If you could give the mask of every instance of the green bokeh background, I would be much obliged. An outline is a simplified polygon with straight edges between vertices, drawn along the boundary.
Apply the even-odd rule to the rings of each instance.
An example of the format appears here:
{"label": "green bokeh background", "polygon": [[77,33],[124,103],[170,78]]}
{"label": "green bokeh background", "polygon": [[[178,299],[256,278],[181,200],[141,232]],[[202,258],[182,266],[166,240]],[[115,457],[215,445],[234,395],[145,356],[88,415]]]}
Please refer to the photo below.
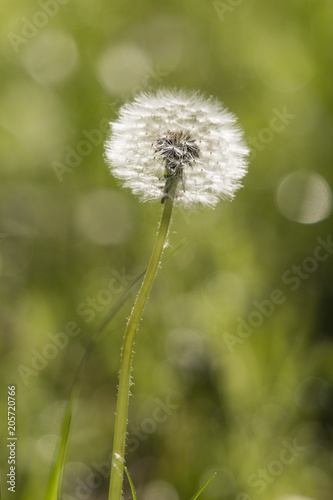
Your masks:
{"label": "green bokeh background", "polygon": [[[1,478],[3,499],[14,497],[6,488],[7,460],[6,385],[17,385],[17,499],[43,499],[72,381],[90,339],[122,292],[147,265],[161,211],[160,204],[143,204],[114,180],[103,160],[103,142],[107,134],[105,123],[115,118],[118,107],[137,92],[161,86],[197,89],[217,97],[238,116],[253,153],[244,186],[232,203],[220,203],[215,210],[175,211],[166,259],[155,283],[136,342],[130,407],[127,464],[140,500],[188,500],[212,472],[219,474],[202,495],[203,500],[297,499],[326,500],[332,499],[333,397],[332,372],[332,253],[320,250],[328,258],[319,262],[313,256],[319,240],[328,241],[332,230],[332,89],[333,3],[328,0],[292,0],[269,3],[262,0],[217,2],[197,0],[119,2],[70,0],[63,3],[3,0],[1,10],[0,176],[1,402]],[[122,336],[133,301],[132,297],[105,331],[85,367],[80,398],[75,411],[63,492],[63,499],[107,499],[107,465],[112,445],[117,377]],[[299,446],[287,464],[280,461],[287,443]],[[125,276],[107,296],[104,291],[118,272]],[[241,338],[238,325],[245,321],[258,322]],[[98,310],[83,315],[89,297],[96,300]],[[76,336],[57,335],[75,322]],[[268,303],[277,289],[281,291],[279,304]],[[55,338],[67,338],[67,344],[57,348]],[[257,310],[265,304],[267,312],[265,317]],[[125,497],[131,497],[126,482]],[[281,113],[284,121],[273,119]]]}

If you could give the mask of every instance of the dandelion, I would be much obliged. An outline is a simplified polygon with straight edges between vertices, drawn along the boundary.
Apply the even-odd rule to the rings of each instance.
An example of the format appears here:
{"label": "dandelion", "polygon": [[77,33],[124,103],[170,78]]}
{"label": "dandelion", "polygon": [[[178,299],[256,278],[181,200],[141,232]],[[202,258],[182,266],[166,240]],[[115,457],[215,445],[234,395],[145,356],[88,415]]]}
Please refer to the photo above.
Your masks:
{"label": "dandelion", "polygon": [[198,93],[188,93],[181,91],[160,90],[156,94],[140,93],[132,103],[126,104],[120,109],[118,120],[111,124],[111,137],[106,143],[106,159],[114,176],[122,180],[125,187],[129,188],[143,200],[160,200],[164,205],[161,221],[147,270],[128,322],[123,341],[115,424],[109,496],[109,500],[121,500],[123,477],[123,471],[127,470],[124,463],[128,406],[131,378],[131,365],[134,340],[143,311],[156,275],[166,241],[174,203],[189,206],[197,204],[215,206],[220,198],[231,199],[241,184],[240,182],[246,171],[246,158],[248,150],[244,143],[241,130],[237,127],[235,116],[224,109],[217,99],[210,98],[206,99]]}
{"label": "dandelion", "polygon": [[174,188],[174,203],[186,206],[197,204],[215,206],[220,199],[231,199],[241,184],[241,180],[246,172],[246,157],[249,151],[244,143],[242,131],[236,124],[236,117],[225,109],[217,99],[204,97],[198,92],[159,90],[155,94],[141,93],[130,103],[124,105],[120,110],[118,119],[111,124],[111,137],[106,144],[106,159],[114,176],[122,180],[125,187],[129,188],[144,201],[159,200],[164,201],[170,194],[170,190]]}

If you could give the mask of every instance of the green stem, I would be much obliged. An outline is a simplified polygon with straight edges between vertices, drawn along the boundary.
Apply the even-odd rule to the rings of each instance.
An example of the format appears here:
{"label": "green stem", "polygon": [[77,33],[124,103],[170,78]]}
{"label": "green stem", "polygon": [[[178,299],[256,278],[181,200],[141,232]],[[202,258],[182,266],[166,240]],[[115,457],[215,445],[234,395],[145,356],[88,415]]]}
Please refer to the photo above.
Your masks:
{"label": "green stem", "polygon": [[172,212],[173,204],[173,199],[170,195],[165,201],[162,217],[150,260],[143,282],[130,316],[124,336],[122,350],[122,355],[119,379],[119,384],[116,414],[112,457],[109,500],[121,500],[123,477],[126,434],[131,373],[132,350],[135,336],[146,303],[158,268],[166,240]]}

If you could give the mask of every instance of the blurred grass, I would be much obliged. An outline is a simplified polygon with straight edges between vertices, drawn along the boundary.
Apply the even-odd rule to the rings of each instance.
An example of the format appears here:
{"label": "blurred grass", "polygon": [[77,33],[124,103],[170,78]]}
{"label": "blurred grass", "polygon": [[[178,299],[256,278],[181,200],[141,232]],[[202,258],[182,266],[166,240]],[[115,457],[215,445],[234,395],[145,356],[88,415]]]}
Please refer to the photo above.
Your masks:
{"label": "blurred grass", "polygon": [[[70,0],[15,52],[7,34],[21,34],[26,19],[32,21],[41,7],[31,0],[3,4],[1,19],[0,211],[1,375],[4,402],[7,385],[17,385],[18,431],[17,495],[23,499],[42,499],[72,382],[90,337],[120,295],[116,292],[88,316],[77,313],[77,307],[90,297],[96,299],[116,273],[136,276],[146,267],[160,214],[161,206],[142,204],[114,181],[103,161],[103,141],[106,134],[102,120],[113,120],[119,105],[139,89],[173,86],[198,89],[218,97],[238,116],[254,153],[244,187],[231,204],[220,204],[216,210],[176,211],[170,236],[171,249],[187,242],[160,270],[135,345],[133,397],[130,410],[129,433],[133,451],[128,451],[127,463],[139,500],[187,498],[217,470],[218,475],[202,494],[203,499],[245,500],[260,498],[285,500],[292,495],[302,495],[317,500],[330,500],[332,488],[332,426],[333,404],[332,371],[332,255],[292,291],[282,276],[314,253],[318,236],[326,240],[332,227],[330,190],[313,191],[313,172],[332,187],[332,97],[330,81],[333,3],[326,1],[241,2],[220,14],[227,2],[173,1],[167,4],[99,1],[93,3]],[[110,452],[121,339],[131,304],[127,305],[98,345],[85,370],[81,397],[73,417],[73,431],[64,481],[64,498],[106,499],[108,484],[106,465]],[[281,289],[287,299],[230,353],[224,334],[236,335],[240,317],[245,321],[255,309],[253,302],[269,299],[273,289]],[[248,479],[278,460],[286,438],[306,448],[295,461],[273,476],[261,495]],[[81,331],[46,361],[46,366],[24,380],[17,369],[22,365],[32,369],[32,359],[71,321]],[[296,210],[278,201],[282,178],[300,170],[309,172],[309,185],[298,192],[291,190],[283,199],[296,200]],[[279,131],[271,131],[272,118],[284,109],[295,117]],[[54,163],[66,165],[66,156],[74,151],[79,155],[58,180]],[[96,143],[86,155],[76,152],[93,129]],[[8,465],[5,447],[1,454],[3,498],[7,498],[4,480]],[[174,407],[167,414],[161,408],[169,398]],[[0,422],[2,439],[7,435],[6,420]],[[309,211],[316,222],[300,223]],[[159,423],[153,415],[168,417]]]}

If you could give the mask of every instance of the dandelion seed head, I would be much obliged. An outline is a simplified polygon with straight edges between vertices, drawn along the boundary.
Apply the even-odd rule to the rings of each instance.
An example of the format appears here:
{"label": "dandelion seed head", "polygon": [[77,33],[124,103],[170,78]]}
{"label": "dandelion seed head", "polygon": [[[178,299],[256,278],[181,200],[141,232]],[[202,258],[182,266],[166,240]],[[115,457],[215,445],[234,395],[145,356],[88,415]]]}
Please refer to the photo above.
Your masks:
{"label": "dandelion seed head", "polygon": [[197,204],[215,206],[220,199],[232,199],[246,172],[248,149],[243,140],[243,133],[237,125],[236,117],[225,109],[217,99],[204,97],[200,93],[161,89],[154,93],[139,93],[133,101],[122,106],[117,120],[111,123],[111,136],[106,143],[106,160],[114,176],[122,180],[124,186],[129,188],[144,201],[164,200],[172,183],[176,181],[174,202],[186,206]]}
{"label": "dandelion seed head", "polygon": [[165,159],[168,166],[176,168],[180,165],[187,164],[191,165],[192,161],[200,156],[200,150],[194,139],[192,139],[189,133],[185,133],[182,131],[167,131],[167,133],[161,136],[157,141],[155,151],[161,155]]}

